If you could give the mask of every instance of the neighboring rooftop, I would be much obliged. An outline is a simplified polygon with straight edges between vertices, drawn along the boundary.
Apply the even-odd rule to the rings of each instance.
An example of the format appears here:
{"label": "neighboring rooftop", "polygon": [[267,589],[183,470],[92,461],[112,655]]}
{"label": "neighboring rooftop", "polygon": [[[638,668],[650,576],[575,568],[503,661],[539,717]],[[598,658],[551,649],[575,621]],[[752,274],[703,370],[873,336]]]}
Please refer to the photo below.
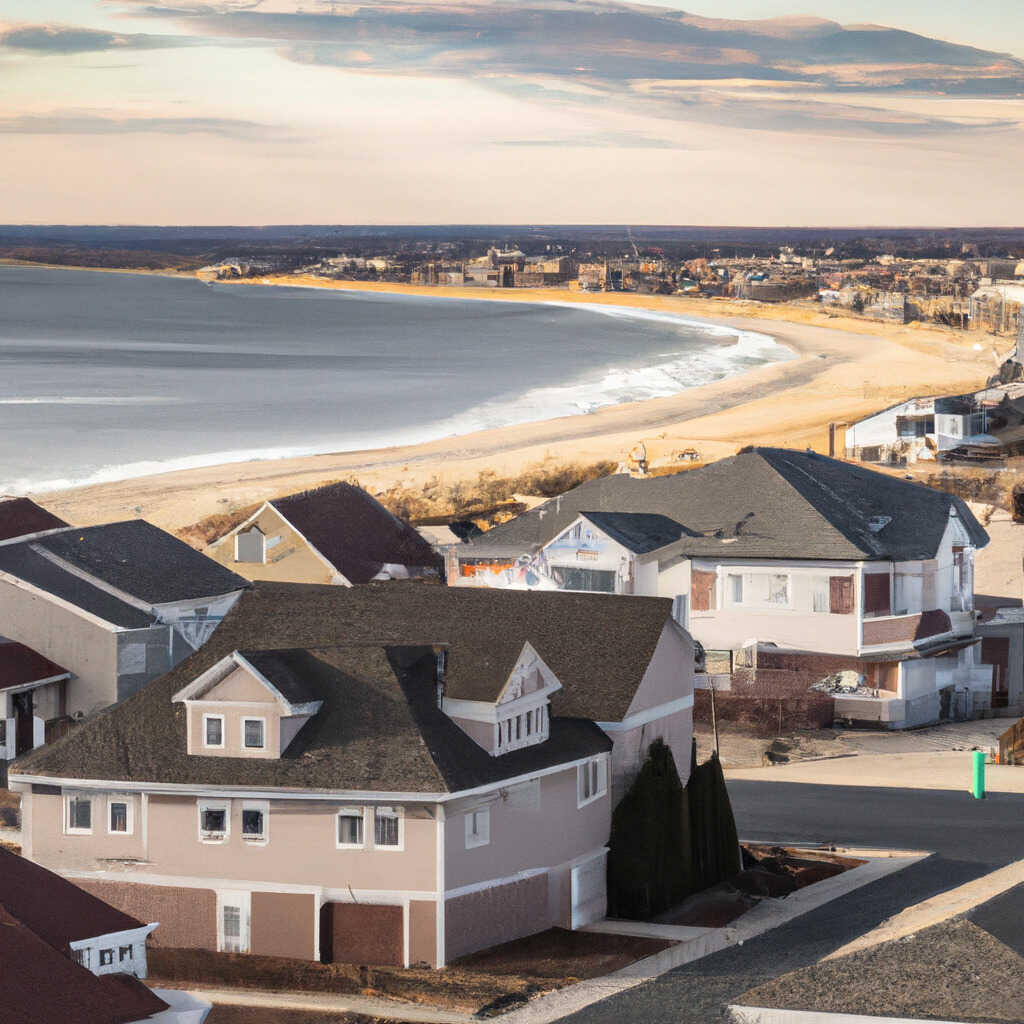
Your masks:
{"label": "neighboring rooftop", "polygon": [[192,658],[126,702],[77,729],[74,735],[46,750],[49,756],[18,765],[23,771],[150,781],[262,787],[435,794],[467,790],[609,750],[612,741],[590,721],[551,717],[548,741],[494,758],[467,735],[437,706],[434,651],[432,647],[364,644],[273,652],[273,661],[302,678],[306,696],[323,704],[279,759],[185,757],[185,724],[182,704],[172,705],[170,696],[196,674]]}
{"label": "neighboring rooftop", "polygon": [[270,504],[352,584],[368,583],[388,564],[412,567],[440,567],[441,560],[428,541],[412,527],[398,519],[366,491],[351,484],[341,482],[272,500]]}
{"label": "neighboring rooftop", "polygon": [[[66,777],[210,782],[218,771],[230,782],[238,771],[270,771],[268,760],[184,758],[185,722],[181,707],[172,705],[172,696],[233,651],[271,652],[271,662],[281,658],[280,651],[306,651],[286,656],[287,670],[297,672],[295,657],[301,660],[304,684],[313,658],[331,664],[325,651],[343,644],[368,644],[378,648],[447,646],[446,694],[453,698],[496,701],[528,641],[563,685],[552,697],[551,741],[487,761],[511,772],[518,758],[542,757],[545,747],[559,754],[596,742],[590,723],[567,724],[564,719],[589,719],[599,722],[621,721],[627,714],[665,628],[672,629],[670,600],[593,594],[527,592],[447,587],[412,580],[351,587],[258,583],[244,593],[206,644],[194,655],[126,701],[76,728],[70,737],[26,755],[12,771]],[[310,722],[279,762],[292,784],[306,785],[325,778],[309,746],[322,732]],[[382,764],[410,740],[393,741],[388,721],[375,719],[372,745]],[[347,687],[379,688],[383,683],[363,678],[346,656]],[[435,700],[433,680],[424,666],[421,684]],[[325,706],[313,721],[336,721]],[[468,759],[466,771],[484,771]],[[385,682],[394,695],[395,679]],[[384,672],[378,659],[373,672]],[[327,685],[325,675],[316,699]]]}
{"label": "neighboring rooftop", "polygon": [[34,502],[30,499],[23,497],[0,498],[0,542],[27,535],[69,526],[68,524]]}
{"label": "neighboring rooftop", "polygon": [[989,538],[962,499],[918,484],[811,452],[771,448],[753,448],[706,466],[663,477],[635,478],[622,474],[592,480],[495,528],[457,550],[460,558],[507,558],[536,552],[565,529],[581,512],[654,513],[682,523],[681,553],[696,557],[760,557],[781,559],[914,560],[935,557],[953,509],[978,548],[984,546]]}
{"label": "neighboring rooftop", "polygon": [[249,586],[249,582],[162,530],[140,519],[83,528],[70,528],[25,541],[0,544],[0,571],[18,578],[111,623],[124,628],[144,628],[157,620],[151,611],[138,605],[155,605],[220,596]]}
{"label": "neighboring rooftop", "polygon": [[71,960],[68,942],[141,927],[141,922],[121,913],[57,875],[0,848],[0,961],[4,968],[1,1017],[6,1024],[38,1024],[42,1021],[59,1021],[63,1024],[123,1024],[143,1020],[166,1009],[168,1005],[134,977],[116,973],[99,977]]}
{"label": "neighboring rooftop", "polygon": [[11,641],[0,640],[0,691],[39,682],[43,680],[69,676],[68,670],[44,657],[25,645]]}
{"label": "neighboring rooftop", "polygon": [[679,539],[684,532],[683,527],[674,520],[656,513],[626,513],[584,511],[583,515],[607,535],[635,554],[642,554],[659,549]]}

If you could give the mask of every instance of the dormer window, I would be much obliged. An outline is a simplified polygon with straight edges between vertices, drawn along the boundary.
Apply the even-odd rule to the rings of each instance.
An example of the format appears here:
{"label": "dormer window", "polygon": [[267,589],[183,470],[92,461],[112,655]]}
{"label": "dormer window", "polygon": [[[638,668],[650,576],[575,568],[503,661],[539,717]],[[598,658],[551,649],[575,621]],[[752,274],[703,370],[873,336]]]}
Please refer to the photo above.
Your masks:
{"label": "dormer window", "polygon": [[204,732],[204,743],[205,747],[220,748],[224,747],[224,716],[220,715],[204,714],[203,718]]}
{"label": "dormer window", "polygon": [[265,749],[265,720],[262,718],[245,718],[243,721],[244,743],[246,749],[261,750]]}

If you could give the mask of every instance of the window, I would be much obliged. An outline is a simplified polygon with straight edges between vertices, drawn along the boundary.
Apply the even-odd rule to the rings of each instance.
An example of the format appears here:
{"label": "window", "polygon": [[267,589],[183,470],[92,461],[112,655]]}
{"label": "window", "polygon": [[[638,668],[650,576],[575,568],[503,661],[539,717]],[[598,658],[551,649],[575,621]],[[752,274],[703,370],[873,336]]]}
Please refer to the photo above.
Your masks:
{"label": "window", "polygon": [[119,947],[119,962],[131,961],[134,959],[133,954],[133,947],[129,945]]}
{"label": "window", "polygon": [[360,808],[344,808],[338,812],[337,821],[337,848],[362,848],[364,844],[364,822],[363,813]]}
{"label": "window", "polygon": [[111,800],[108,805],[108,813],[109,817],[108,830],[111,834],[129,834],[131,830],[129,818],[129,805],[127,801],[121,800]]}
{"label": "window", "polygon": [[561,589],[573,591],[598,592],[614,593],[616,573],[611,570],[599,570],[568,567],[558,567],[563,579]]}
{"label": "window", "polygon": [[789,606],[789,579],[788,575],[776,574],[771,574],[768,579],[769,588],[768,591],[768,603],[777,606]]}
{"label": "window", "polygon": [[265,732],[265,719],[247,718],[243,720],[244,743],[245,749],[264,749],[265,745],[264,730]]}
{"label": "window", "polygon": [[99,956],[99,963],[101,967],[112,965],[114,961],[114,951],[111,947],[107,949],[101,949]]}
{"label": "window", "polygon": [[829,613],[831,606],[829,576],[813,576],[810,580],[812,599],[812,610],[817,613]]}
{"label": "window", "polygon": [[599,759],[593,759],[579,766],[577,770],[578,780],[578,807],[581,807],[603,796],[606,790],[606,763]]}
{"label": "window", "polygon": [[199,833],[201,841],[210,842],[221,842],[229,836],[229,803],[225,801],[199,801]]}
{"label": "window", "polygon": [[833,576],[829,578],[830,596],[830,614],[853,614],[854,586],[854,580],[852,576]]}
{"label": "window", "polygon": [[482,808],[465,813],[465,844],[467,849],[489,845],[489,832],[490,812],[488,808]]}
{"label": "window", "polygon": [[239,948],[241,936],[241,909],[236,906],[224,905],[223,910],[223,933],[225,950],[230,951]]}
{"label": "window", "polygon": [[253,526],[250,530],[236,534],[235,543],[235,558],[236,562],[257,563],[265,563],[265,536],[257,526]]}
{"label": "window", "polygon": [[891,614],[890,591],[890,577],[888,573],[873,573],[864,575],[864,612],[866,616],[887,616]]}
{"label": "window", "polygon": [[88,947],[83,949],[74,949],[71,953],[71,957],[74,962],[86,968],[91,968],[91,951]]}
{"label": "window", "polygon": [[522,716],[520,715],[515,718],[515,737],[517,741],[521,740],[522,736]]}
{"label": "window", "polygon": [[728,574],[728,593],[730,603],[734,605],[741,605],[743,602],[743,576],[740,574]]}
{"label": "window", "polygon": [[73,834],[92,834],[92,801],[91,797],[75,795],[67,798],[66,807],[66,832]]}
{"label": "window", "polygon": [[526,711],[525,718],[526,737],[528,737],[532,734],[533,718],[533,711]]}
{"label": "window", "polygon": [[242,810],[242,839],[252,842],[264,842],[268,839],[267,830],[267,821],[269,806],[266,802],[244,802]]}
{"label": "window", "polygon": [[224,748],[224,717],[220,715],[203,714],[204,744],[207,747]]}
{"label": "window", "polygon": [[374,845],[379,848],[400,848],[401,843],[400,814],[397,809],[390,807],[376,807],[375,814]]}
{"label": "window", "polygon": [[247,892],[219,892],[217,896],[217,912],[218,926],[217,947],[220,952],[242,953],[249,952],[250,934],[251,894]]}

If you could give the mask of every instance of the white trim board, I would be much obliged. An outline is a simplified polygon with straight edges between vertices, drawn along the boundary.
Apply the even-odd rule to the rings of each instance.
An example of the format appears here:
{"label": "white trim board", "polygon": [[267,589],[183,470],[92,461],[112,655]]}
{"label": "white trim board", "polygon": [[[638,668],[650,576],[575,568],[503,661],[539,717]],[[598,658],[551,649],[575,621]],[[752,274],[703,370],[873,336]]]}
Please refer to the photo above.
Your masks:
{"label": "white trim board", "polygon": [[694,698],[693,693],[675,700],[629,715],[620,722],[598,722],[596,723],[605,733],[630,730],[687,709],[694,707]]}

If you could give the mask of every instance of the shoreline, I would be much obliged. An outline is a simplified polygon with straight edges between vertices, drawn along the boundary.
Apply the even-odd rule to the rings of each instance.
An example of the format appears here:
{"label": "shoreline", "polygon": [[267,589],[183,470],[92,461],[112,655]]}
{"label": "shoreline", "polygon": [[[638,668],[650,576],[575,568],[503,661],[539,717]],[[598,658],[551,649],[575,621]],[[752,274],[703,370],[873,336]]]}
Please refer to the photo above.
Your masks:
{"label": "shoreline", "polygon": [[[484,471],[510,477],[542,461],[585,463],[622,459],[639,440],[645,442],[652,467],[683,465],[678,453],[693,448],[705,462],[730,455],[747,444],[813,448],[828,453],[829,424],[847,422],[920,394],[956,393],[981,386],[997,367],[992,352],[974,350],[975,335],[832,317],[817,311],[736,302],[629,293],[583,293],[551,288],[490,290],[312,279],[303,274],[224,282],[259,287],[286,286],[427,297],[622,307],[664,314],[729,333],[768,335],[795,356],[662,397],[601,407],[592,412],[512,425],[394,447],[220,463],[40,493],[40,502],[77,526],[140,516],[173,531],[211,515],[339,479],[357,479],[375,493],[394,487],[418,488],[431,481],[470,481]],[[166,276],[204,279],[202,275],[169,271]]]}

